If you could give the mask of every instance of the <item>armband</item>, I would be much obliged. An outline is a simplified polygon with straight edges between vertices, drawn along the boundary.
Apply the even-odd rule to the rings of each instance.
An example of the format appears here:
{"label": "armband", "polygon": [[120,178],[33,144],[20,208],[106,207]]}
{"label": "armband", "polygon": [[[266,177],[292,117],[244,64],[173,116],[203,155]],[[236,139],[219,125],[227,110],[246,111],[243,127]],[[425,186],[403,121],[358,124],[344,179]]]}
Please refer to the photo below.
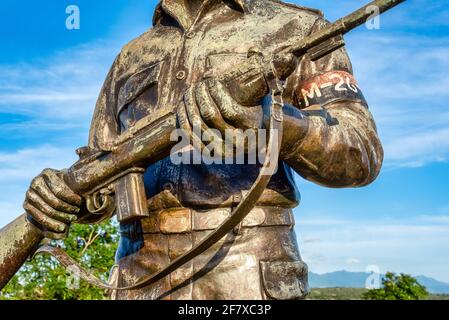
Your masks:
{"label": "armband", "polygon": [[364,104],[367,105],[365,98],[353,75],[344,71],[332,71],[302,82],[297,89],[297,96],[300,104],[300,108],[306,108],[315,105],[319,105],[323,106],[337,100],[356,100],[360,101]]}

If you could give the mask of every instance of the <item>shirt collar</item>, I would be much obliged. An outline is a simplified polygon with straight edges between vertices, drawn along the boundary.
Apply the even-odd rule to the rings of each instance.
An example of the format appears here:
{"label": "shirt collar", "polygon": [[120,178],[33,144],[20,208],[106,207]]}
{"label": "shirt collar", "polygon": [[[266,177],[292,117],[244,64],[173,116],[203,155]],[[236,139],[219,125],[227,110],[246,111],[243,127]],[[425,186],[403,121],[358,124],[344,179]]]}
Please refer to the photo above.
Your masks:
{"label": "shirt collar", "polygon": [[[186,30],[191,26],[195,19],[195,17],[191,17],[184,5],[180,1],[176,0],[162,0],[157,6],[153,18],[153,25],[157,25],[162,19],[166,15],[168,15],[177,21],[180,26],[185,30]],[[205,13],[212,8],[215,4],[219,3],[224,5],[226,1],[222,0],[206,0],[201,10],[200,15]],[[246,13],[245,0],[228,0],[228,2],[235,6],[239,10]]]}

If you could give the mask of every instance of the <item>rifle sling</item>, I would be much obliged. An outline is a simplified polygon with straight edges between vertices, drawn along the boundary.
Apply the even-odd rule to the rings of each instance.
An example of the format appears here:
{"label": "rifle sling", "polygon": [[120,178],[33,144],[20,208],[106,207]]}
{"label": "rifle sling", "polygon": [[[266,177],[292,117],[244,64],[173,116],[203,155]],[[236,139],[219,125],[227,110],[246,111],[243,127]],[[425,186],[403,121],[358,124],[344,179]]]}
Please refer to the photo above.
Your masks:
{"label": "rifle sling", "polygon": [[140,289],[155,283],[160,280],[169,275],[183,265],[204,252],[215,244],[235,228],[252,210],[266,188],[272,176],[276,171],[282,141],[283,127],[283,118],[282,103],[275,101],[275,97],[273,93],[270,99],[264,99],[264,113],[270,118],[269,136],[267,149],[264,164],[256,180],[249,191],[227,219],[213,232],[190,250],[170,263],[165,268],[154,274],[144,277],[136,283],[132,285],[123,287],[118,287],[112,286],[99,279],[89,272],[85,270],[61,248],[45,245],[39,248],[35,255],[46,253],[56,258],[61,265],[70,270],[75,272],[80,278],[93,285],[100,288],[110,290],[133,290]]}

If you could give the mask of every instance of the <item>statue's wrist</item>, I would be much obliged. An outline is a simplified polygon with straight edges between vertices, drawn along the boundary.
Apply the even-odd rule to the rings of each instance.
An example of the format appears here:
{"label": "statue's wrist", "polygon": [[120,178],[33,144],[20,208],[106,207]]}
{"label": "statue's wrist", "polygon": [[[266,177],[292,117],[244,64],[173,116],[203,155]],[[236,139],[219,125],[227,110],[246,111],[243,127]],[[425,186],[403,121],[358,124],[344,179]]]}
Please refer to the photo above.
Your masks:
{"label": "statue's wrist", "polygon": [[307,135],[309,129],[310,123],[308,116],[305,116],[300,119],[287,115],[284,116],[282,144],[280,156],[282,160],[292,155],[299,147],[303,142]]}

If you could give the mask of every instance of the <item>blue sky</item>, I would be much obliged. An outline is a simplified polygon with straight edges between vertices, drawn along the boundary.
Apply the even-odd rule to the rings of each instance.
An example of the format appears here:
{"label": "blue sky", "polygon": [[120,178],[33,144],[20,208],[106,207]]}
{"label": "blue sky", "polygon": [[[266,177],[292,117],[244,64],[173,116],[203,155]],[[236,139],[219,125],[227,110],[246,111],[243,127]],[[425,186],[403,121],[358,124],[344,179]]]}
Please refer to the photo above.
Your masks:
{"label": "blue sky", "polygon": [[[347,47],[353,63],[356,77],[363,89],[377,122],[386,153],[384,168],[378,180],[366,188],[337,190],[320,187],[298,178],[303,203],[295,212],[298,236],[303,256],[312,270],[319,273],[343,269],[362,271],[369,265],[377,265],[382,272],[392,271],[426,275],[449,282],[449,110],[446,106],[449,96],[449,9],[445,1],[407,0],[405,4],[382,17],[380,30],[359,29],[346,37]],[[149,28],[156,0],[114,0],[104,1],[72,0],[46,1],[45,6],[34,1],[2,0],[0,13],[0,227],[22,212],[21,205],[29,181],[45,167],[64,168],[76,160],[74,149],[86,144],[89,125],[96,98],[110,65],[122,46]],[[365,1],[345,0],[305,0],[290,2],[322,9],[330,21],[359,8]],[[65,8],[71,4],[79,5],[81,12],[81,29],[69,31],[65,27]]]}

